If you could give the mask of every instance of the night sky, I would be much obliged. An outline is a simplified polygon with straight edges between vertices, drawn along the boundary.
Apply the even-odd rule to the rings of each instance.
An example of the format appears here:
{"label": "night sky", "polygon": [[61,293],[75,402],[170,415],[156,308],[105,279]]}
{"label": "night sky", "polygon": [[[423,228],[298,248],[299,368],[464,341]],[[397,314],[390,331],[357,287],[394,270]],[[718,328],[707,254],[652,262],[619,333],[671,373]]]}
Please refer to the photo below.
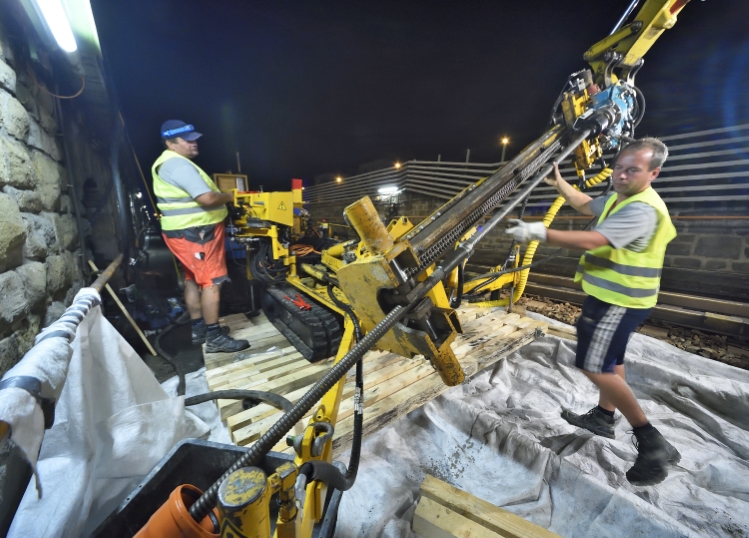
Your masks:
{"label": "night sky", "polygon": [[[569,74],[586,66],[581,55],[591,45],[608,34],[631,0],[393,1],[298,1],[252,2],[245,0],[92,0],[92,5],[105,56],[135,151],[146,168],[162,151],[158,129],[165,119],[183,119],[204,134],[196,162],[209,173],[237,170],[235,152],[240,151],[243,172],[249,174],[252,188],[286,189],[292,176],[311,180],[320,173],[349,175],[358,173],[360,165],[381,159],[391,162],[414,159],[463,161],[469,147],[472,161],[500,161],[500,136],[510,136],[509,157],[544,132],[552,103]],[[647,97],[647,113],[637,135],[664,134],[749,122],[749,0],[693,0],[684,8],[674,29],[666,32],[649,52],[636,81]]]}

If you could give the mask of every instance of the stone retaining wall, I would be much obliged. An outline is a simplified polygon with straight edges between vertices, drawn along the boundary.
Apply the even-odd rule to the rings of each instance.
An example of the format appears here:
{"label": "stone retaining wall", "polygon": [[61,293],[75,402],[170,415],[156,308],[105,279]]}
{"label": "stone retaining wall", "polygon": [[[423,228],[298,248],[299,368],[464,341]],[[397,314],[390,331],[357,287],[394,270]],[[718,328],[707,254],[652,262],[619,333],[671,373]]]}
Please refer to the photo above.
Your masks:
{"label": "stone retaining wall", "polygon": [[34,69],[42,69],[43,58],[32,64],[16,41],[10,46],[7,32],[0,27],[0,377],[31,348],[40,329],[58,318],[82,284],[81,249],[68,176],[63,163],[64,150],[57,136],[58,128],[54,99],[34,73]]}

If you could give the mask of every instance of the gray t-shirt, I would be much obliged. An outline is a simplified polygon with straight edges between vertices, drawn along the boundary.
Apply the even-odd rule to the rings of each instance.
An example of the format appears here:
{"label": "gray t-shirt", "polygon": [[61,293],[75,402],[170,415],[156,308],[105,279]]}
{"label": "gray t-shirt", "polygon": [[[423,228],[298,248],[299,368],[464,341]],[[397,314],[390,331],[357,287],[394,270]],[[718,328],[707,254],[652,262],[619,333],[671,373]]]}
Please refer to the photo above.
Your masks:
{"label": "gray t-shirt", "polygon": [[[643,202],[632,202],[615,213],[606,217],[602,223],[593,228],[605,237],[614,248],[623,248],[636,252],[642,252],[648,245],[657,228],[658,218],[656,210],[651,206]],[[590,201],[589,208],[595,217],[600,217],[603,213],[609,196],[600,196]]]}
{"label": "gray t-shirt", "polygon": [[166,182],[185,191],[194,199],[201,195],[211,191],[211,190],[200,175],[195,166],[183,159],[179,158],[171,158],[166,161],[158,168],[157,172],[160,178]]}

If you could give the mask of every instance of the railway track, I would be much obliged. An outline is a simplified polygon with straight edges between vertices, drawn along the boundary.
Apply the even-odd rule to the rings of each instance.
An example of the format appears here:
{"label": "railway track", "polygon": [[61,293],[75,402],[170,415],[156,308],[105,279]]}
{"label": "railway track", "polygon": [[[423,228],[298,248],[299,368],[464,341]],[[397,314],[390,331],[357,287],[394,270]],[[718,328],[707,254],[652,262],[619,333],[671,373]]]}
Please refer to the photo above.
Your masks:
{"label": "railway track", "polygon": [[[749,342],[749,303],[704,297],[679,293],[660,291],[657,304],[649,319],[661,321],[684,327],[727,336],[742,342]],[[586,295],[578,284],[574,283],[572,278],[531,272],[524,292],[547,298],[581,305]],[[487,267],[475,267],[479,271],[486,272]]]}

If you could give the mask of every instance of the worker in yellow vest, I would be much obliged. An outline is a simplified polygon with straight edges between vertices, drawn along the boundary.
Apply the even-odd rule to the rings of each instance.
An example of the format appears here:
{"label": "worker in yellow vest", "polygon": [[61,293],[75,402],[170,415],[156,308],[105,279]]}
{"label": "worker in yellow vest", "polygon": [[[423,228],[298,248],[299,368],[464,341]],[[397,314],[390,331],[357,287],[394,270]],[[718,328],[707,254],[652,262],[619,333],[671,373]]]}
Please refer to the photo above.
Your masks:
{"label": "worker in yellow vest", "polygon": [[219,326],[220,285],[229,279],[226,266],[224,240],[225,236],[224,221],[227,216],[225,204],[234,202],[233,193],[221,193],[210,177],[192,161],[198,154],[197,140],[202,134],[195,131],[194,126],[178,120],[169,120],[161,126],[161,136],[166,148],[152,166],[153,188],[159,210],[162,216],[160,221],[164,240],[167,246],[180,262],[184,270],[186,283],[184,295],[192,326],[192,343],[198,344],[206,343],[205,351],[209,353],[239,351],[250,347],[249,341],[230,338],[226,329]]}
{"label": "worker in yellow vest", "polygon": [[668,154],[667,148],[659,139],[645,138],[628,144],[617,156],[612,175],[614,194],[594,198],[575,189],[561,177],[558,167],[554,162],[554,177],[545,179],[581,214],[599,217],[595,229],[590,231],[563,231],[546,228],[542,222],[527,223],[517,220],[506,232],[521,243],[536,240],[565,248],[585,250],[574,278],[588,295],[577,323],[576,365],[599,389],[599,405],[581,416],[565,409],[561,416],[569,423],[605,437],[614,438],[615,412],[618,408],[633,428],[638,454],[635,464],[625,474],[633,485],[648,485],[661,482],[668,474],[668,466],[679,462],[680,454],[648,420],[625,379],[624,359],[627,343],[633,331],[645,321],[656,303],[666,246],[676,235],[666,205],[651,186]]}

